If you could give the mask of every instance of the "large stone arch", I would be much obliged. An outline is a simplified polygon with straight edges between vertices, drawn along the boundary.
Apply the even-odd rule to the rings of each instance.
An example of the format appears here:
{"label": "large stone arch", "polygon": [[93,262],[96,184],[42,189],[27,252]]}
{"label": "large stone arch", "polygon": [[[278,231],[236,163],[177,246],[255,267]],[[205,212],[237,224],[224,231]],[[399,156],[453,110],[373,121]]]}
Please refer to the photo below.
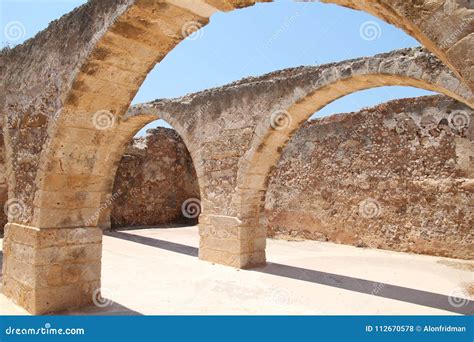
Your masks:
{"label": "large stone arch", "polygon": [[[284,147],[298,129],[311,115],[336,99],[355,92],[376,87],[400,85],[417,87],[435,91],[441,90],[411,79],[397,76],[370,74],[368,75],[354,75],[323,85],[312,94],[303,99],[299,99],[288,108],[271,112],[277,114],[278,120],[285,122],[284,126],[276,129],[262,120],[255,130],[263,134],[255,138],[252,142],[249,155],[241,165],[239,170],[238,197],[240,220],[244,225],[256,227],[253,234],[249,238],[248,243],[253,246],[256,255],[255,262],[265,262],[265,255],[263,251],[265,247],[264,240],[266,236],[266,224],[262,219],[264,214],[265,196],[268,186],[269,179],[272,169],[277,165]],[[472,109],[474,103],[471,95],[470,105]],[[275,119],[268,117],[269,122]]]}
{"label": "large stone arch", "polygon": [[[148,72],[193,29],[205,25],[215,11],[228,11],[253,4],[254,0],[155,1],[151,0],[93,0],[56,21],[34,38],[13,49],[2,52],[0,64],[2,87],[0,102],[5,117],[4,134],[7,156],[7,171],[10,201],[20,207],[21,214],[11,218],[6,230],[4,268],[4,293],[32,312],[45,312],[68,306],[82,305],[91,301],[91,293],[100,286],[100,255],[101,233],[99,220],[88,220],[109,199],[105,193],[112,187],[108,174],[117,165],[117,155],[107,145],[122,146],[131,138],[129,128],[120,124],[131,101]],[[464,1],[425,1],[413,3],[381,1],[345,2],[340,3],[365,10],[399,26],[431,49],[472,90],[472,50],[473,12]],[[44,268],[43,274],[53,273],[44,251],[60,247],[64,255],[63,265],[53,271],[64,275],[55,283],[56,293],[52,292],[48,281],[32,275],[39,266]],[[243,247],[226,244],[222,247],[233,251],[230,256],[215,250],[201,257],[208,259],[225,259],[224,263],[241,266],[253,264],[253,260],[234,260],[235,251],[241,252]],[[30,257],[18,261],[30,270],[21,278],[15,258],[18,245],[26,242],[31,250]],[[68,265],[68,251],[81,250],[85,256],[80,267]],[[211,222],[204,216],[202,224],[210,226],[229,221],[226,215],[214,215]],[[433,31],[428,22],[435,16],[443,29]],[[115,122],[107,129],[103,129],[102,120]],[[451,21],[464,24],[454,27],[445,24]],[[217,210],[210,201],[203,206]],[[77,275],[84,273],[91,275],[87,279]],[[241,225],[232,218],[230,225]],[[224,193],[217,193],[222,198],[230,198]],[[233,190],[225,186],[222,192]]]}
{"label": "large stone arch", "polygon": [[[9,187],[9,203],[13,211],[5,230],[3,272],[4,294],[31,312],[40,313],[89,304],[100,289],[100,269],[102,234],[100,225],[106,225],[102,215],[95,215],[104,205],[108,205],[113,182],[109,174],[110,169],[115,170],[120,156],[107,146],[123,146],[131,139],[133,130],[118,124],[148,72],[189,33],[207,23],[211,15],[217,11],[227,11],[252,4],[253,0],[205,1],[93,0],[62,17],[32,39],[13,49],[2,51],[0,66],[2,89],[0,99],[5,119],[4,133],[7,155],[7,172]],[[26,248],[30,251],[26,254],[19,251]]]}
{"label": "large stone arch", "polygon": [[[107,140],[115,134],[114,130],[98,131],[91,123],[96,112],[109,111],[116,120],[120,119],[148,72],[191,30],[206,24],[212,14],[218,11],[228,11],[253,4],[256,0],[203,1],[184,1],[109,0],[105,1],[92,1],[66,15],[32,39],[2,56],[5,61],[6,112],[8,123],[5,128],[5,139],[13,148],[8,148],[11,190],[10,197],[24,202],[26,214],[22,222],[35,227],[60,227],[68,222],[69,227],[89,214],[91,203],[97,203],[97,198],[88,198],[86,205],[81,208],[63,207],[67,219],[57,224],[49,218],[61,216],[60,207],[55,208],[54,213],[48,210],[46,197],[48,181],[53,178],[65,184],[73,183],[87,186],[91,177],[74,174],[66,175],[69,170],[94,162],[90,155],[96,155],[95,160],[109,157],[105,151],[98,152],[102,144],[94,143],[93,147],[75,138],[85,135],[94,135],[95,142]],[[371,13],[401,28],[417,39],[440,58],[472,88],[472,53],[469,47],[473,40],[474,11],[466,1],[430,1],[412,2],[380,0],[376,1],[326,0]],[[74,155],[75,165],[60,160],[62,155],[70,155],[72,146],[64,146],[65,139],[74,140],[82,155]],[[27,134],[41,143],[26,147]],[[70,198],[61,199],[62,194],[55,193],[60,202],[66,203]],[[95,174],[95,184],[103,175]]]}
{"label": "large stone arch", "polygon": [[358,10],[364,11],[400,28],[420,42],[426,48],[438,56],[452,70],[473,89],[474,83],[474,74],[472,46],[474,42],[474,4],[467,0],[440,0],[428,1],[380,0],[368,1],[346,0],[320,0],[326,3],[332,3]]}
{"label": "large stone arch", "polygon": [[138,117],[160,116],[164,115],[182,120],[188,120],[187,131],[199,152],[200,170],[203,178],[201,195],[203,210],[200,220],[200,255],[202,259],[239,267],[248,267],[265,262],[265,250],[266,229],[260,222],[270,170],[277,162],[283,147],[300,125],[319,109],[338,98],[356,91],[380,86],[397,85],[412,86],[443,93],[474,108],[474,97],[469,88],[459,81],[443,63],[430,53],[419,48],[394,51],[390,53],[320,66],[289,69],[255,78],[245,79],[220,88],[212,89],[173,100],[159,100],[146,104],[134,106],[128,112],[123,123]]}

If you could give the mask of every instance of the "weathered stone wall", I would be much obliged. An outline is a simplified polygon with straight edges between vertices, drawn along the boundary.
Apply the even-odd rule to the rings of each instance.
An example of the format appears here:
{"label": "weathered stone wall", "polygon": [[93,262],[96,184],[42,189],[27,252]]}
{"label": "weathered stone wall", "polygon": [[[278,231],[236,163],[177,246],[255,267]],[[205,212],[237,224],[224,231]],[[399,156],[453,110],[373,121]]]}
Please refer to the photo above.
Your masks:
{"label": "weathered stone wall", "polygon": [[285,148],[282,157],[272,175],[266,198],[266,222],[270,236],[312,239],[394,250],[470,259],[474,257],[473,229],[474,225],[473,197],[474,189],[474,112],[463,104],[443,96],[434,96],[411,99],[397,100],[355,113],[335,115],[309,122],[302,127]]}
{"label": "weathered stone wall", "polygon": [[218,88],[211,89],[172,100],[157,100],[149,103],[133,106],[118,126],[122,130],[134,130],[153,119],[163,118],[177,129],[188,147],[193,158],[201,187],[202,213],[199,219],[200,239],[199,257],[204,260],[243,268],[265,263],[266,228],[260,224],[264,211],[264,201],[271,172],[276,166],[286,143],[312,114],[338,98],[360,90],[386,85],[403,85],[419,87],[440,92],[472,107],[472,92],[464,87],[442,64],[423,50],[414,48],[400,50],[374,56],[314,67],[294,68],[276,72],[256,78],[249,78]]}
{"label": "weathered stone wall", "polygon": [[174,130],[163,128],[148,130],[145,137],[135,138],[128,147],[126,152],[121,160],[117,171],[113,194],[114,198],[111,215],[111,221],[112,227],[130,226],[146,226],[170,223],[184,223],[197,224],[197,216],[182,210],[183,203],[187,200],[200,198],[198,181],[191,157],[181,138]]}
{"label": "weathered stone wall", "polygon": [[0,208],[0,236],[3,232],[4,226],[8,222],[7,215],[4,208],[3,203],[7,203],[8,197],[8,186],[6,174],[6,154],[3,133],[0,126],[0,205],[2,205]]}
{"label": "weathered stone wall", "polygon": [[[272,175],[266,197],[265,222],[269,236],[312,239],[394,250],[472,259],[474,250],[472,231],[474,216],[472,209],[474,185],[473,175],[474,133],[473,110],[456,101],[444,96],[431,96],[412,99],[397,100],[355,113],[336,115],[308,122],[295,135],[284,150],[282,157]],[[151,132],[146,139],[135,140],[121,161],[114,189],[124,193],[114,203],[112,225],[148,225],[173,222],[181,219],[180,204],[188,198],[199,198],[199,190],[191,159],[181,139],[174,131],[161,128]]]}

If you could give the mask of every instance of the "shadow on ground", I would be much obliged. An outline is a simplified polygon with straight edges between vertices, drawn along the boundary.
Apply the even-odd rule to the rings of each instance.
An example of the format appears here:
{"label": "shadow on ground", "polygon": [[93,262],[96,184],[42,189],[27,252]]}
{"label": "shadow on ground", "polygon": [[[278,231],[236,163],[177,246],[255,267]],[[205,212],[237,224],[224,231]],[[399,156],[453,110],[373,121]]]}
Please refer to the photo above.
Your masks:
{"label": "shadow on ground", "polygon": [[143,244],[148,246],[155,247],[173,252],[174,252],[191,256],[196,257],[198,256],[198,248],[181,244],[153,238],[136,235],[119,231],[111,230],[113,231],[105,231],[104,235]]}
{"label": "shadow on ground", "polygon": [[[250,271],[259,272],[299,280],[361,293],[415,304],[434,308],[460,314],[469,315],[474,314],[474,301],[410,288],[378,282],[315,270],[275,263],[268,262],[265,266],[255,268]],[[112,237],[122,239],[170,251],[195,257],[198,257],[198,248],[177,243],[116,231],[108,231],[103,234]],[[459,307],[454,307],[449,302],[458,303],[464,303]]]}

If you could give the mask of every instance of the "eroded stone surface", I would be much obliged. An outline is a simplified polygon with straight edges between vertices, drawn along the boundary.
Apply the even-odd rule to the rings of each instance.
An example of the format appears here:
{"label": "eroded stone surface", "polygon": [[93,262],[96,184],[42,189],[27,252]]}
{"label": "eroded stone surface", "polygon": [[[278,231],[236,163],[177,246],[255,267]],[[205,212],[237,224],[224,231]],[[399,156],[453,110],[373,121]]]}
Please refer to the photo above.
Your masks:
{"label": "eroded stone surface", "polygon": [[474,190],[473,156],[474,146],[474,110],[446,97],[435,96],[395,101],[355,113],[337,115],[309,122],[302,127],[285,148],[282,157],[274,171],[267,191],[265,220],[269,228],[269,235],[285,238],[306,238],[354,245],[469,259],[474,259],[474,242],[472,228],[474,224],[473,200]]}
{"label": "eroded stone surface", "polygon": [[112,204],[111,221],[112,227],[149,226],[167,223],[177,223],[196,224],[199,211],[191,212],[184,204],[187,200],[199,205],[199,186],[191,157],[181,138],[174,130],[163,128],[148,130],[146,136],[134,139],[127,149],[120,162],[115,180],[113,193],[118,195]]}

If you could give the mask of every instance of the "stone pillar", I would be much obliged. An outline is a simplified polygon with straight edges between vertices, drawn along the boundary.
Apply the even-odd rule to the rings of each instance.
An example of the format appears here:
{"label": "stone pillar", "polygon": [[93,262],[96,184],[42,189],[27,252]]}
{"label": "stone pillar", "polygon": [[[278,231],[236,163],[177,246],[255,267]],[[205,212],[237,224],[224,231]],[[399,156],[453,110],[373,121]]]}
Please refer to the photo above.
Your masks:
{"label": "stone pillar", "polygon": [[248,268],[260,265],[265,264],[266,229],[257,225],[246,224],[235,217],[219,215],[206,215],[202,214],[199,218],[199,231],[200,235],[199,258],[206,261],[217,263],[238,268]]}
{"label": "stone pillar", "polygon": [[93,296],[97,294],[100,288],[102,238],[102,230],[98,228],[37,228],[10,223],[5,226],[5,232],[3,248],[3,294],[33,314],[40,314],[68,309],[93,304]]}

